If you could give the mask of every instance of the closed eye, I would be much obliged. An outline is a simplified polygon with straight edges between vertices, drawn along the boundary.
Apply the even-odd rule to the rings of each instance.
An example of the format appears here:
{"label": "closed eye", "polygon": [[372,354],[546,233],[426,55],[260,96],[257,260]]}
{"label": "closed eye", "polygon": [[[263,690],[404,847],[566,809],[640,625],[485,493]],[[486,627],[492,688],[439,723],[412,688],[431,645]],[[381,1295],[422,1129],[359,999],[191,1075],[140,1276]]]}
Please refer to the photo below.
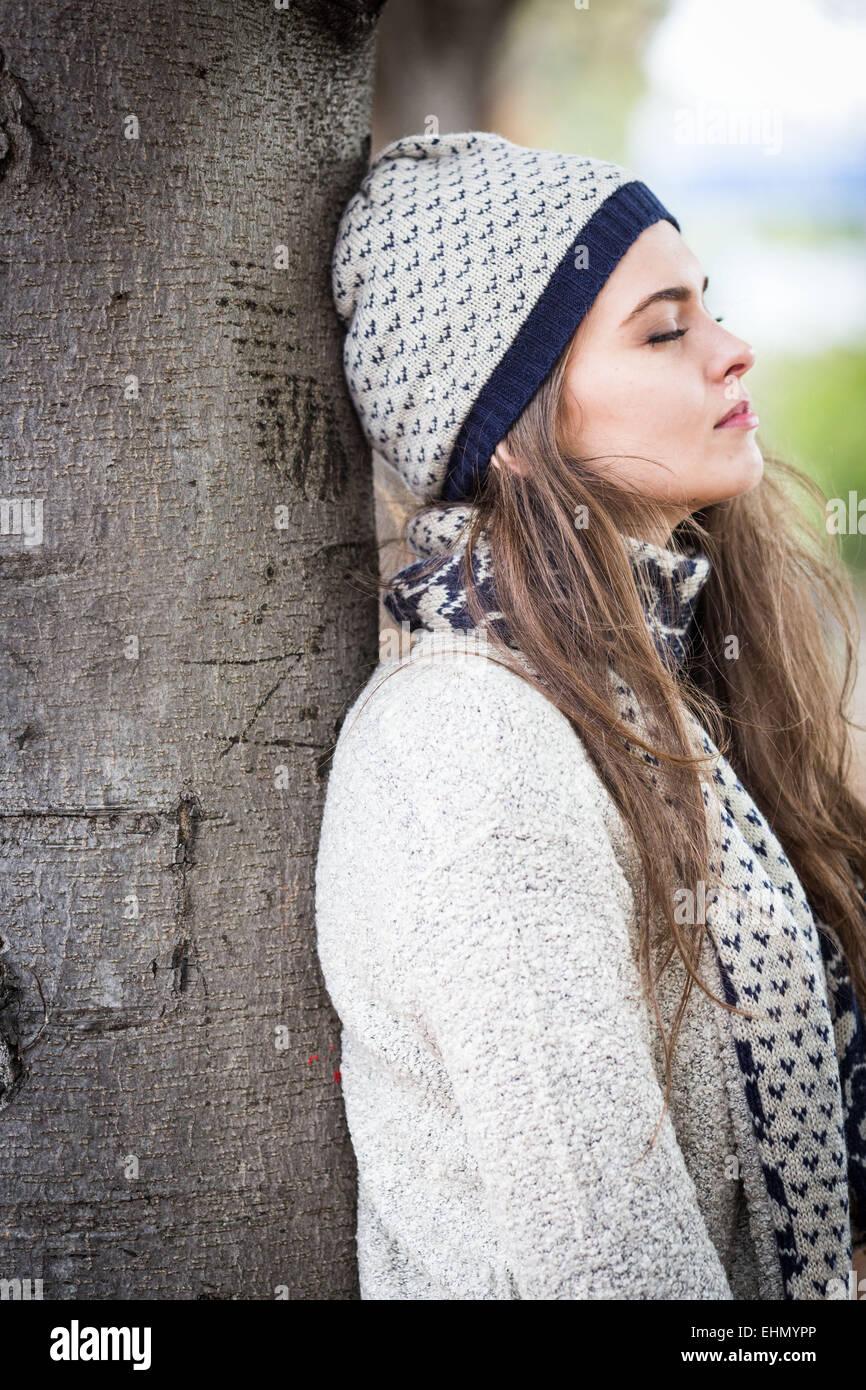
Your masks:
{"label": "closed eye", "polygon": [[[664,334],[655,335],[647,340],[648,345],[654,345],[676,340],[690,330],[687,329],[677,329]],[[717,316],[714,321],[719,322],[723,321],[723,316]]]}
{"label": "closed eye", "polygon": [[681,337],[689,330],[687,329],[679,329],[667,333],[650,337],[647,341],[649,345],[653,345],[666,342],[672,341]]}

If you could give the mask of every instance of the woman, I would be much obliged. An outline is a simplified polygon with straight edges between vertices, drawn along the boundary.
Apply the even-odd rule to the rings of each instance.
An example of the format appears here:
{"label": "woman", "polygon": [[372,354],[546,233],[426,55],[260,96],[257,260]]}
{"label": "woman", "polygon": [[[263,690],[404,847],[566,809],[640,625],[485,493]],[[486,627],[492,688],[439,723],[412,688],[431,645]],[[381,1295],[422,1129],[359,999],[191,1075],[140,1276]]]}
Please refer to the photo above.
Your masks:
{"label": "woman", "polygon": [[[779,463],[765,471],[745,382],[755,354],[705,307],[706,278],[669,211],[629,172],[601,161],[523,148],[488,132],[400,139],[381,152],[342,217],[332,265],[347,381],[365,433],[422,502],[407,530],[417,560],[388,584],[387,609],[415,638],[408,659],[382,662],[348,712],[333,756],[316,871],[318,949],[327,987],[342,1024],[342,1089],[358,1170],[357,1244],[362,1298],[815,1299],[850,1297],[866,1234],[866,1061],[862,1009],[866,994],[866,809],[850,787],[846,700],[851,678],[850,592],[837,558],[811,541],[786,486],[803,476]],[[848,662],[841,680],[824,636],[830,611],[841,619]]]}

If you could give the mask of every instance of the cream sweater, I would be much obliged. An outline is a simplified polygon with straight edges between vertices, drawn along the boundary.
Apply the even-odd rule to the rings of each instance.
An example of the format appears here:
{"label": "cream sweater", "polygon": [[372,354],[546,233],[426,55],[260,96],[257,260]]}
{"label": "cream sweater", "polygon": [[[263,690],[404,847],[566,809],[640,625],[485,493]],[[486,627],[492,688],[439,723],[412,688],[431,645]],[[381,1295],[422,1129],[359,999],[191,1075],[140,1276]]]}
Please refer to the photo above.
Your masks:
{"label": "cream sweater", "polygon": [[[695,988],[675,1051],[672,1101],[652,1151],[646,1151],[663,1108],[664,1062],[660,1033],[640,988],[634,891],[640,866],[633,840],[568,720],[517,674],[474,654],[469,637],[421,634],[408,661],[380,664],[344,719],[330,774],[316,869],[316,916],[319,957],[329,995],[342,1023],[341,1079],[348,1125],[358,1167],[357,1249],[362,1299],[781,1299],[783,1295],[769,1206],[739,1075],[723,1042],[726,1013]],[[667,1030],[682,990],[684,969],[676,956],[658,986]],[[708,940],[702,978],[724,998],[715,955]]]}

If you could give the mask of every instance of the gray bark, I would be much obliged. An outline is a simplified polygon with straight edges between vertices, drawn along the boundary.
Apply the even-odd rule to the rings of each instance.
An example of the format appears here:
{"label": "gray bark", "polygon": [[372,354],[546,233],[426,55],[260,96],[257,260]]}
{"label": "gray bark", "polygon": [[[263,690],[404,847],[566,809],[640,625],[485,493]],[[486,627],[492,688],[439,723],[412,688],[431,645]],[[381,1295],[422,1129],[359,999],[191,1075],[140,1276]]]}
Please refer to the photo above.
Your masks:
{"label": "gray bark", "polygon": [[377,605],[354,574],[377,569],[370,462],[342,381],[341,334],[330,297],[330,255],[339,214],[367,167],[377,0],[352,4],[155,0],[149,4],[7,0],[0,77],[0,220],[3,500],[42,502],[42,540],[15,533],[15,506],[0,540],[3,613],[0,647],[0,1280],[42,1279],[45,1299],[355,1298],[354,1169],[338,1081],[340,1029],[317,969],[312,874],[330,752],[347,706],[377,658]]}

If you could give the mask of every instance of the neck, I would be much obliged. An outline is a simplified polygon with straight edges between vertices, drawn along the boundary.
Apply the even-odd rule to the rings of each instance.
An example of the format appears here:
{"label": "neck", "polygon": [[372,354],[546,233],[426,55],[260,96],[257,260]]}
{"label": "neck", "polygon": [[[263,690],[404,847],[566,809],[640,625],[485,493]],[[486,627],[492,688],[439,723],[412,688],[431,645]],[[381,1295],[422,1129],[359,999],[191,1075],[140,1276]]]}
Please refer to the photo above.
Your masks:
{"label": "neck", "polygon": [[667,524],[663,524],[657,527],[641,526],[634,528],[628,528],[627,534],[630,539],[635,539],[660,548],[666,548],[670,546],[674,527]]}
{"label": "neck", "polygon": [[639,515],[623,526],[623,533],[663,548],[671,546],[674,532],[681,522],[690,514],[690,510],[681,508],[671,510],[663,508],[649,520],[645,515]]}

